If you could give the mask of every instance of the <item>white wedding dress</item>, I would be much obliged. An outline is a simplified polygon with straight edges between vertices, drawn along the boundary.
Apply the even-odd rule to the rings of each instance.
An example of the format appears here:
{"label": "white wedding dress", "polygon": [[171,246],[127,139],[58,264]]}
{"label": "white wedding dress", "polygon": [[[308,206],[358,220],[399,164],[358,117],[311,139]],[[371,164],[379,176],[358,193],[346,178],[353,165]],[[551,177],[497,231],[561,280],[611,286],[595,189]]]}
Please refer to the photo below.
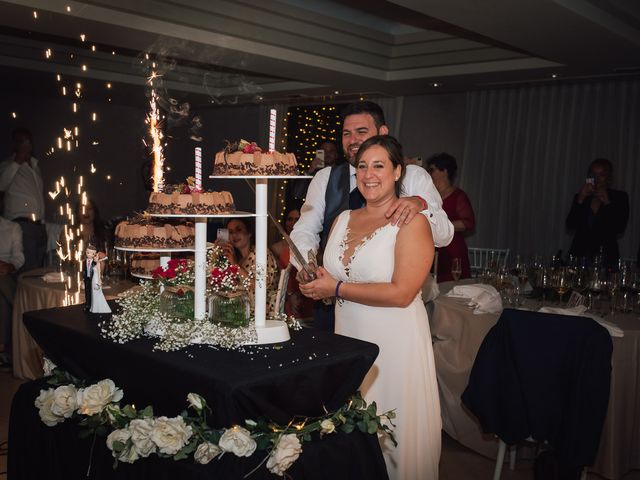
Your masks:
{"label": "white wedding dress", "polygon": [[[378,414],[395,408],[396,416],[394,433],[399,446],[395,447],[386,435],[379,436],[390,480],[437,480],[441,445],[441,416],[438,390],[428,317],[419,291],[413,302],[406,308],[374,307],[347,301],[336,304],[336,333],[374,343],[380,347],[380,353],[361,385],[361,391],[367,403],[377,402]],[[350,212],[346,210],[338,217],[324,252],[324,266],[334,278],[347,282],[372,283],[390,283],[394,270],[394,251],[398,227],[388,224],[378,229],[356,248],[347,266],[343,265]]]}
{"label": "white wedding dress", "polygon": [[93,265],[93,273],[91,281],[92,292],[90,312],[93,313],[111,313],[111,310],[105,298],[102,290],[101,281],[100,269],[97,265]]}

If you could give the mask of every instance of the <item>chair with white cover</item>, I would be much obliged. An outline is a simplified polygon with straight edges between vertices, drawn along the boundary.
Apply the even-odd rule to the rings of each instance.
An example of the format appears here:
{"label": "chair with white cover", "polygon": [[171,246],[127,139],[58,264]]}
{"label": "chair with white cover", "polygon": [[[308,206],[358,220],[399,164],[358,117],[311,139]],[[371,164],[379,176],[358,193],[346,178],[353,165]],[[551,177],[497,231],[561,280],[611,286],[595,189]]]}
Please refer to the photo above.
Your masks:
{"label": "chair with white cover", "polygon": [[469,411],[475,415],[484,433],[495,435],[501,440],[493,480],[500,478],[506,445],[516,445],[526,440],[535,440],[548,446],[563,469],[574,472],[593,464],[598,448],[608,406],[611,374],[612,341],[608,331],[590,318],[566,316],[519,310],[505,309],[496,325],[488,332],[477,354],[462,401]]}
{"label": "chair with white cover", "polygon": [[287,288],[290,274],[292,266],[290,262],[286,268],[280,271],[280,275],[276,297],[276,312],[282,315],[285,311],[285,306],[287,294]]}
{"label": "chair with white cover", "polygon": [[481,248],[468,248],[471,272],[476,276],[486,268],[490,263],[494,263],[498,267],[506,267],[508,257],[509,253],[509,249]]}

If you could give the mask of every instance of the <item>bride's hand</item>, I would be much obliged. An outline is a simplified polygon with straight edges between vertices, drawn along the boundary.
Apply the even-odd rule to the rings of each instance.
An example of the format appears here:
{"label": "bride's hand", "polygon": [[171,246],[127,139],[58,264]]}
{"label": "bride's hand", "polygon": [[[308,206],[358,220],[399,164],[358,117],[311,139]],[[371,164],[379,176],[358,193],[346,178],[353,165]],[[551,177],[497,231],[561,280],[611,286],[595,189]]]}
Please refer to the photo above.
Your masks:
{"label": "bride's hand", "polygon": [[307,297],[317,300],[334,296],[335,294],[335,289],[337,282],[323,267],[319,267],[316,272],[317,279],[308,283],[300,285],[300,291]]}

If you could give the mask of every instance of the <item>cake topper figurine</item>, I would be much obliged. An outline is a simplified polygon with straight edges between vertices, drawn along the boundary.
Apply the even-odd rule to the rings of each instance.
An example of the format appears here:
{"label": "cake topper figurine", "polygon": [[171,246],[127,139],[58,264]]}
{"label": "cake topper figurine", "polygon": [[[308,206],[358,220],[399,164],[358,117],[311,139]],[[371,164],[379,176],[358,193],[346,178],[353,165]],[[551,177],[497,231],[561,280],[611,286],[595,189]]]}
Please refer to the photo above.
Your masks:
{"label": "cake topper figurine", "polygon": [[102,291],[102,283],[101,278],[103,261],[107,260],[106,254],[102,252],[97,252],[95,245],[88,244],[85,251],[86,257],[83,266],[83,275],[85,290],[85,303],[84,310],[93,313],[111,313],[111,310],[106,300]]}

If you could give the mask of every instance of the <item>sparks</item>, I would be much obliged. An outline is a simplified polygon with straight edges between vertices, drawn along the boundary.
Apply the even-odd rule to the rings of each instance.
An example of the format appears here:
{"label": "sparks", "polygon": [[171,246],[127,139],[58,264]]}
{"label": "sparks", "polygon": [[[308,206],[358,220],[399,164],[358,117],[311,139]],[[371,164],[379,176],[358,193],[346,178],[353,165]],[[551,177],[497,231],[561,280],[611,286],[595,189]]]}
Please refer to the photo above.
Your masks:
{"label": "sparks", "polygon": [[[163,135],[159,125],[160,121],[160,116],[156,101],[156,93],[153,88],[151,92],[150,108],[150,112],[148,116],[148,122],[150,126],[150,134],[153,141],[153,145],[152,149],[154,161],[153,164],[153,191],[158,192],[162,191],[163,185],[163,167],[164,161],[162,145],[162,141]],[[156,73],[152,72],[152,76]]]}
{"label": "sparks", "polygon": [[45,50],[45,57],[48,59],[52,56],[52,52],[50,48],[49,48]]}
{"label": "sparks", "polygon": [[36,12],[34,9],[33,14],[34,19],[37,19],[38,17],[38,15],[37,10]]}
{"label": "sparks", "polygon": [[12,118],[15,118],[13,119],[17,118],[17,114],[16,112],[12,112],[11,114]]}
{"label": "sparks", "polygon": [[96,168],[93,163],[91,163],[90,170],[92,174],[96,172],[97,169]]}
{"label": "sparks", "polygon": [[80,38],[82,42],[84,42],[86,37],[85,34],[80,34]]}
{"label": "sparks", "polygon": [[97,119],[97,115],[94,111],[92,114],[92,121],[94,121],[94,123]]}

